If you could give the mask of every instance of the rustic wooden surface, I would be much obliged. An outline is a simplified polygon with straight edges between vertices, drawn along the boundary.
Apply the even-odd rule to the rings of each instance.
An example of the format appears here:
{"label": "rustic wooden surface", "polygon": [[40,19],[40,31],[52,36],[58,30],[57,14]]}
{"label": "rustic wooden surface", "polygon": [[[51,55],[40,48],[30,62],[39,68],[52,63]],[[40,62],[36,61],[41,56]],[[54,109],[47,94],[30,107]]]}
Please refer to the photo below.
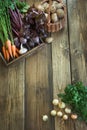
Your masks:
{"label": "rustic wooden surface", "polygon": [[[50,110],[53,109],[52,103],[52,99],[57,97],[57,93],[59,93],[63,91],[67,84],[77,81],[83,81],[86,86],[87,84],[87,0],[64,0],[65,5],[66,3],[67,9],[67,21],[65,27],[65,29],[59,32],[51,34],[54,39],[53,43],[46,46],[35,54],[9,66],[10,67],[6,67],[0,57],[0,130],[87,130],[87,125],[83,122],[75,121],[69,120],[65,122],[61,122],[56,118],[52,118],[50,115]],[[48,122],[46,122],[46,123],[42,121],[42,115],[44,114],[48,114],[49,118]],[[37,0],[25,0],[29,3],[32,4],[36,2],[37,2]],[[38,0],[38,3],[40,1],[42,0]]]}

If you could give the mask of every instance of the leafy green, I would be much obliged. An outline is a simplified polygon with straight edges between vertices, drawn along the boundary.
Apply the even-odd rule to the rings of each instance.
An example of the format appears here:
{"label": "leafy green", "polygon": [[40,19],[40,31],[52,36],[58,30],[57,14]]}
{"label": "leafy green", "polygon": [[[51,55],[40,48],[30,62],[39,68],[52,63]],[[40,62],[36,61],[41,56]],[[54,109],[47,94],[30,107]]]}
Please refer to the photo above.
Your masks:
{"label": "leafy green", "polygon": [[26,13],[29,8],[29,6],[26,2],[22,2],[18,0],[15,1],[17,7],[20,11],[22,13]]}
{"label": "leafy green", "polygon": [[0,8],[1,6],[0,11],[0,42],[1,40],[2,44],[6,44],[4,42],[8,39],[10,38],[12,42],[13,40],[12,31],[11,26],[9,12],[8,7],[9,9],[9,3],[13,0],[2,0],[4,1],[0,1]]}
{"label": "leafy green", "polygon": [[79,118],[80,119],[85,121],[86,123],[87,121],[87,87],[82,84],[84,83],[80,82],[76,82],[78,83],[71,85],[67,85],[65,89],[64,88],[64,93],[62,93],[58,94],[58,97],[62,99],[61,100],[71,106],[73,112],[78,114]]}
{"label": "leafy green", "polygon": [[[15,8],[16,5],[17,7],[21,13],[26,13],[30,6],[25,2],[23,2],[19,0],[3,0],[6,4],[4,5],[8,8],[11,8],[13,11]],[[1,5],[1,4],[0,3],[0,5]],[[1,7],[1,9],[2,9],[2,8]]]}

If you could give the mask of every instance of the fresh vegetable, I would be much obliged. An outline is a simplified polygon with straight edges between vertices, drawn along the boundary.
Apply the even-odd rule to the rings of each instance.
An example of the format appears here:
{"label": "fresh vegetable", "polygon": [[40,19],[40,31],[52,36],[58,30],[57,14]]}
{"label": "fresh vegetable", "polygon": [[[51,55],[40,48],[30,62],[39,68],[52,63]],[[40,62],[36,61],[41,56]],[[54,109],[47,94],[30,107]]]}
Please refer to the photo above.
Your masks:
{"label": "fresh vegetable", "polygon": [[[15,58],[16,58],[21,55],[25,53],[29,50],[37,46],[42,43],[43,43],[43,41],[47,36],[46,29],[45,31],[45,26],[46,18],[44,12],[41,11],[34,7],[34,4],[29,10],[29,6],[24,2],[20,2],[19,0],[2,0],[4,1],[0,1],[0,50],[3,56],[7,62],[9,62]],[[24,11],[25,9],[26,11]],[[27,11],[27,13],[25,12]],[[22,14],[23,13],[25,14]]]}
{"label": "fresh vegetable", "polygon": [[5,60],[6,58],[6,49],[4,45],[3,45],[2,49],[2,53],[3,53]]}
{"label": "fresh vegetable", "polygon": [[68,114],[72,113],[71,112],[71,109],[69,108],[65,108],[65,112]]}
{"label": "fresh vegetable", "polygon": [[22,32],[23,34],[22,29],[23,25],[22,27],[23,24],[20,12],[19,11],[16,6],[14,10],[13,10],[10,8],[9,10],[11,23],[13,34],[18,37],[22,36],[21,35]]}
{"label": "fresh vegetable", "polygon": [[52,104],[53,102],[53,105],[57,106],[59,102],[59,100],[57,99],[53,99]]}
{"label": "fresh vegetable", "polygon": [[30,6],[28,6],[30,5],[23,1],[22,2],[18,0],[15,1],[17,2],[15,2],[17,7],[20,11],[22,13],[26,13]]}
{"label": "fresh vegetable", "polygon": [[0,38],[2,45],[2,52],[4,57],[8,62],[11,58],[15,57],[16,50],[11,48],[13,48],[13,45],[15,49],[16,48],[13,41],[13,38],[11,25],[9,13],[9,9],[8,11],[9,6],[8,5],[10,4],[7,4],[11,1],[7,0],[2,0],[4,1],[0,1],[0,5],[2,8],[0,10]]}
{"label": "fresh vegetable", "polygon": [[47,115],[43,115],[42,119],[44,120],[42,121],[46,121],[44,122],[48,121],[48,116]]}
{"label": "fresh vegetable", "polygon": [[22,43],[21,45],[21,49],[19,50],[19,54],[23,54],[27,52],[29,50],[25,48],[22,46]]}
{"label": "fresh vegetable", "polygon": [[60,111],[58,111],[57,114],[58,117],[62,117],[63,115],[64,114]]}
{"label": "fresh vegetable", "polygon": [[71,106],[72,112],[77,114],[79,119],[84,120],[86,123],[87,121],[87,87],[82,84],[84,83],[80,82],[78,82],[76,83],[71,85],[67,85],[67,86],[64,91],[64,93],[58,94],[58,97],[60,97],[62,101]]}
{"label": "fresh vegetable", "polygon": [[10,57],[9,51],[6,49],[6,60],[9,61]]}
{"label": "fresh vegetable", "polygon": [[74,120],[78,118],[77,114],[71,114],[71,118]]}
{"label": "fresh vegetable", "polygon": [[59,104],[59,108],[65,108],[65,106],[66,106],[64,102],[59,102],[58,106]]}
{"label": "fresh vegetable", "polygon": [[51,110],[51,116],[56,116],[57,113],[56,110]]}
{"label": "fresh vegetable", "polygon": [[[44,2],[43,1],[40,5],[39,4],[37,8],[41,10],[46,14],[47,21],[49,24],[49,21],[52,23],[58,22],[65,17],[65,13],[64,4],[59,1],[55,0],[52,0],[52,1],[50,4],[48,0]],[[51,16],[48,16],[49,15]]]}
{"label": "fresh vegetable", "polygon": [[11,57],[12,57],[12,52],[11,45],[12,47],[11,42],[12,41],[8,40],[6,42],[6,46],[8,49],[8,51]]}
{"label": "fresh vegetable", "polygon": [[57,9],[57,14],[59,18],[64,18],[64,14],[65,16],[64,11],[65,10],[60,9]]}
{"label": "fresh vegetable", "polygon": [[66,115],[63,115],[63,120],[67,120],[68,119],[68,115],[64,114]]}

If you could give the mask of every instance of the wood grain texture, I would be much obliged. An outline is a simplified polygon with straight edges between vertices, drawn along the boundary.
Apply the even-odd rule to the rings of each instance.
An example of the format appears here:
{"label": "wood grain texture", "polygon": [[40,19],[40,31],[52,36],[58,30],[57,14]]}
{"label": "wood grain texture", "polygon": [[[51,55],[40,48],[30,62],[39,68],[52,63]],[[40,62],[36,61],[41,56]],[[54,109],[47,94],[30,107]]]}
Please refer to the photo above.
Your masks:
{"label": "wood grain texture", "polygon": [[8,70],[1,59],[0,57],[0,126],[2,130],[8,130],[9,128],[8,124],[9,124],[8,109],[8,99],[7,98],[9,94],[8,85],[8,79],[7,78]]}
{"label": "wood grain texture", "polygon": [[69,20],[69,27],[70,43],[71,56],[72,74],[72,79],[73,83],[75,81],[80,81],[78,80],[85,82],[83,83],[87,85],[87,67],[86,60],[87,62],[86,58],[87,60],[86,56],[87,48],[87,38],[86,36],[87,32],[87,28],[86,30],[87,26],[87,1],[85,0],[84,1],[84,2],[80,0],[72,0],[70,1],[68,0],[68,12],[69,16],[68,14]]}
{"label": "wood grain texture", "polygon": [[[59,93],[63,92],[65,87],[66,87],[67,84],[71,83],[71,75],[70,60],[69,44],[68,35],[68,31],[67,22],[66,20],[65,28],[62,30],[58,32],[52,34],[52,36],[54,39],[53,43],[52,44],[52,56],[53,72],[53,96],[54,98],[58,98],[57,95]],[[72,123],[72,121],[70,120],[63,122],[64,121],[59,118],[57,116],[55,119],[54,117],[55,123],[55,130],[67,130],[69,129],[74,130]],[[67,0],[63,1],[66,5],[66,1]],[[58,111],[58,108],[57,109]]]}
{"label": "wood grain texture", "polygon": [[[21,60],[23,61],[20,61],[20,63],[17,63],[13,65],[8,68],[8,77],[9,81],[8,79],[9,93],[9,98],[8,96],[9,102],[9,106],[8,110],[9,114],[8,117],[9,115],[9,129],[12,130],[20,130],[18,129],[24,130],[24,101],[25,97],[24,99],[25,82],[25,60]],[[10,75],[10,80],[9,78]]]}
{"label": "wood grain texture", "polygon": [[[28,130],[28,129],[35,130],[53,130],[54,128],[54,126],[50,117],[51,104],[52,98],[52,70],[51,61],[51,57],[50,53],[51,49],[50,45],[45,47],[36,54],[26,59],[26,99],[25,114],[26,112],[25,129]],[[42,121],[42,117],[45,113],[46,114],[49,116],[49,119],[47,123],[45,123]]]}
{"label": "wood grain texture", "polygon": [[0,58],[0,129],[3,130],[20,130],[18,129],[24,130],[24,64],[23,59],[21,62],[15,63],[15,64],[8,67],[7,68],[1,60]]}
{"label": "wood grain texture", "polygon": [[[83,82],[87,87],[87,57],[86,59],[87,55],[87,35],[86,37],[87,31],[87,1],[85,0],[84,1],[80,0],[67,0],[68,8],[68,17],[69,33],[70,45],[71,61],[71,67],[72,71],[71,69],[72,82],[80,81],[84,81]],[[74,125],[75,129],[78,130],[84,130],[82,129],[86,130],[87,129],[87,125],[82,122],[76,121]]]}
{"label": "wood grain texture", "polygon": [[[66,3],[67,7],[67,11],[68,15],[66,24],[64,29],[59,32],[55,33],[51,33],[54,40],[52,44],[47,45],[37,52],[37,53],[30,56],[25,59],[22,60],[13,64],[8,67],[6,67],[0,57],[0,130],[87,130],[87,126],[84,122],[76,121],[72,121],[70,118],[69,120],[64,122],[57,118],[50,116],[50,111],[55,108],[52,105],[52,100],[53,98],[57,98],[57,94],[64,91],[65,86],[71,82],[80,81],[78,80],[83,81],[86,86],[87,84],[87,0],[62,0]],[[43,122],[41,117],[45,114],[47,114],[49,118],[48,122]],[[42,0],[25,0],[31,5],[34,3],[39,2]]]}
{"label": "wood grain texture", "polygon": [[[37,53],[36,54],[31,56],[26,59],[26,98],[25,115],[26,116],[25,123],[25,129],[27,130],[31,129],[29,130],[53,130],[54,128],[54,123],[52,119],[50,117],[50,112],[52,105],[51,107],[52,95],[52,75],[51,52],[51,45],[49,45],[45,47]],[[49,116],[49,119],[47,123],[45,123],[42,121],[42,117],[45,113],[46,114]],[[33,3],[40,2],[38,1],[30,0],[29,2],[32,6]]]}

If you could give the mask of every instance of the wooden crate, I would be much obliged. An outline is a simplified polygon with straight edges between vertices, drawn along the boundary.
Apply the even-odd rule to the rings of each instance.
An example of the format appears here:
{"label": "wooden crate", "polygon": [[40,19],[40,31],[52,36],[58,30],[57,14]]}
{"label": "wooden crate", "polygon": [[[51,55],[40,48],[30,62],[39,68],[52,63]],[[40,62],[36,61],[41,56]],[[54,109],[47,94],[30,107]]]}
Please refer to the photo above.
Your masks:
{"label": "wooden crate", "polygon": [[30,50],[24,54],[19,56],[19,57],[14,59],[9,62],[6,61],[3,56],[1,52],[0,51],[0,56],[4,62],[6,66],[8,66],[13,63],[22,59],[35,53],[41,49],[47,44],[43,42],[44,43],[41,43],[37,46]]}

